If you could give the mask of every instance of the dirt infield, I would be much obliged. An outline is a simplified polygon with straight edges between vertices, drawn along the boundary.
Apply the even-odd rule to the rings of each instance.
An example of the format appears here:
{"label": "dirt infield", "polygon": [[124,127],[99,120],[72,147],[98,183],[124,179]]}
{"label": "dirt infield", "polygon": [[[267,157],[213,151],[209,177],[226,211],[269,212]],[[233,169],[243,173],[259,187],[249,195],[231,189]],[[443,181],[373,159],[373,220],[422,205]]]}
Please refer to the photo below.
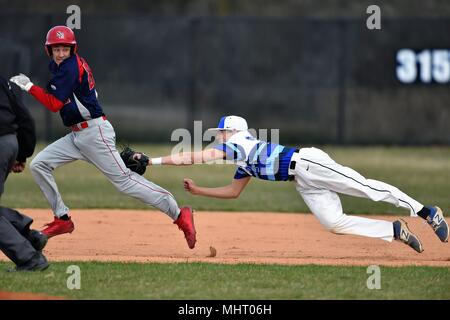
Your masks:
{"label": "dirt infield", "polygon": [[56,297],[43,294],[39,294],[26,292],[4,292],[0,291],[0,300],[65,300],[65,298],[60,297]]}
{"label": "dirt infield", "polygon": [[[354,236],[335,235],[325,230],[311,214],[200,212],[195,213],[198,241],[195,250],[189,250],[182,234],[167,216],[159,212],[149,211],[115,210],[71,210],[76,229],[73,233],[56,237],[50,240],[45,250],[46,255],[50,261],[93,261],[160,262],[200,262],[223,263],[294,264],[359,265],[366,266],[372,264],[395,266],[413,265],[444,266],[450,267],[450,244],[442,244],[433,233],[430,227],[420,218],[405,218],[409,225],[422,239],[425,250],[421,255],[403,244],[396,242],[390,243],[380,240]],[[53,219],[49,210],[24,209],[20,211],[35,218],[33,228],[40,228],[43,224]],[[218,251],[216,257],[209,257],[211,245]],[[395,217],[384,216],[377,218],[393,221]],[[6,260],[5,256],[0,253],[0,260]]]}

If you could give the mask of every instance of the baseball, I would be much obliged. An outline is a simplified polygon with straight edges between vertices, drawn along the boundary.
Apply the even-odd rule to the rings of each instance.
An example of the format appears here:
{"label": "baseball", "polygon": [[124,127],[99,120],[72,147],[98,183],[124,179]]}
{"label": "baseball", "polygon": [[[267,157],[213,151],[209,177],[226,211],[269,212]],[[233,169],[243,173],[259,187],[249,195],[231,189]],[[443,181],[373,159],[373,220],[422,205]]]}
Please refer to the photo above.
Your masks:
{"label": "baseball", "polygon": [[207,257],[216,257],[217,253],[217,251],[214,247],[210,246],[210,255]]}

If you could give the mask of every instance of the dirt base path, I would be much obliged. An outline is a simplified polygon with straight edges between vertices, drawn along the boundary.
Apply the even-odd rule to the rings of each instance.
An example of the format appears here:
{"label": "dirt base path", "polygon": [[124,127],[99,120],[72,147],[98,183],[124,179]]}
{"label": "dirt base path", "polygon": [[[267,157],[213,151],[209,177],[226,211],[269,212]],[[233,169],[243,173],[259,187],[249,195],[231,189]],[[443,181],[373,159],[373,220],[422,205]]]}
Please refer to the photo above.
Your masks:
{"label": "dirt base path", "polygon": [[[163,263],[188,262],[280,264],[300,265],[305,264],[338,265],[357,265],[366,266],[372,264],[395,266],[413,265],[442,266],[450,267],[450,243],[441,243],[434,234],[429,226],[420,218],[405,218],[412,230],[417,233],[423,242],[425,251],[419,254],[403,244],[395,241],[391,243],[380,240],[354,236],[335,235],[325,230],[311,214],[250,213],[208,212],[195,212],[195,219],[198,241],[195,250],[189,250],[182,234],[167,216],[159,212],[126,210],[71,210],[76,230],[71,234],[61,235],[50,240],[44,252],[50,261],[93,261],[159,262]],[[43,224],[53,219],[49,210],[24,209],[20,211],[32,217],[36,220],[32,227],[40,229]],[[210,257],[210,245],[218,251],[216,257]],[[395,217],[384,216],[377,218],[393,221]],[[6,260],[5,256],[0,253],[0,260]]]}
{"label": "dirt base path", "polygon": [[6,292],[0,291],[0,300],[65,300],[65,298],[61,297],[49,296],[49,295],[33,293],[25,292]]}

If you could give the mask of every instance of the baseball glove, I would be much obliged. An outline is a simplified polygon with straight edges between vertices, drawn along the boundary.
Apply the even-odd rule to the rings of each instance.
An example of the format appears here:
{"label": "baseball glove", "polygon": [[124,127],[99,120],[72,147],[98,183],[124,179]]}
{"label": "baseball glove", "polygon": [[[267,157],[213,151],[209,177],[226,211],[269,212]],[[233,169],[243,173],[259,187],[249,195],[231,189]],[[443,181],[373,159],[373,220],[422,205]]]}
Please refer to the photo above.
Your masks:
{"label": "baseball glove", "polygon": [[143,153],[135,151],[128,146],[126,146],[120,153],[120,155],[127,168],[139,174],[139,175],[143,175],[145,173],[147,165],[149,161],[149,157]]}

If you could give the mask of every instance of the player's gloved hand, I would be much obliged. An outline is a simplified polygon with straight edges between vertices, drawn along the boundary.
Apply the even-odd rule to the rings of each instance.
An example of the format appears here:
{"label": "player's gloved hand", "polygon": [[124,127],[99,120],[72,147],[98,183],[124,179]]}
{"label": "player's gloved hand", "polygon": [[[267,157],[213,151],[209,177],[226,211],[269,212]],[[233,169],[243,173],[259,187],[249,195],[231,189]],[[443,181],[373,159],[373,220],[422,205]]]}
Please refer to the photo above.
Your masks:
{"label": "player's gloved hand", "polygon": [[23,74],[19,74],[11,78],[10,81],[14,83],[20,87],[23,90],[28,92],[31,88],[33,85],[33,84],[30,79],[25,75]]}
{"label": "player's gloved hand", "polygon": [[127,146],[120,152],[120,155],[127,168],[141,175],[143,175],[149,162],[149,158],[146,154],[139,152],[134,151],[134,150]]}

